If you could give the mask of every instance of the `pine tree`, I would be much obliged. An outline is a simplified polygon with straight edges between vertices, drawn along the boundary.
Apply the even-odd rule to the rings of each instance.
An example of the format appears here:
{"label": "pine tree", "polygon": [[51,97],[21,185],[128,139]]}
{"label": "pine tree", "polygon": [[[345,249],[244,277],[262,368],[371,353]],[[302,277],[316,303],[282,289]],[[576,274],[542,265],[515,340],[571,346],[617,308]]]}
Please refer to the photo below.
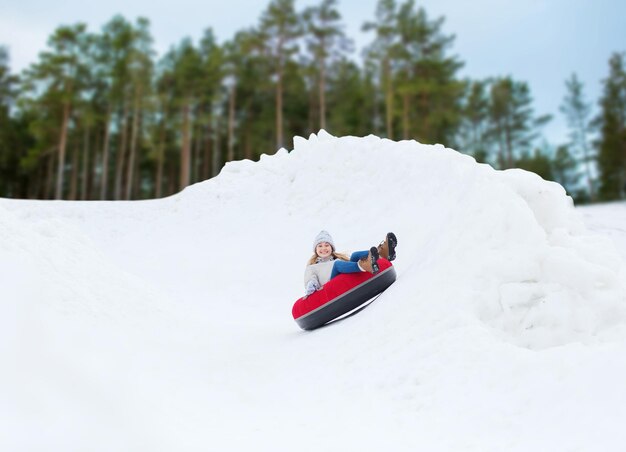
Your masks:
{"label": "pine tree", "polygon": [[532,98],[527,84],[523,82],[517,82],[508,77],[494,80],[491,85],[489,115],[490,122],[489,137],[495,141],[498,151],[498,162],[501,169],[513,168],[517,155],[527,152],[533,141],[538,135],[538,129],[552,118],[547,115],[535,118],[532,106]]}
{"label": "pine tree", "polygon": [[64,195],[64,183],[65,179],[67,146],[72,111],[84,87],[83,83],[89,70],[87,63],[83,57],[87,52],[89,41],[85,23],[72,26],[64,26],[57,28],[48,41],[49,50],[40,54],[40,61],[32,66],[27,73],[29,85],[36,96],[40,86],[44,85],[44,93],[41,97],[61,110],[60,126],[58,130],[58,139],[57,152],[58,156],[57,171],[54,195],[55,199],[62,199]]}
{"label": "pine tree", "polygon": [[133,30],[133,38],[130,52],[129,67],[129,74],[132,92],[131,96],[132,102],[132,119],[130,145],[130,150],[127,167],[125,199],[129,200],[133,198],[133,192],[135,188],[135,178],[138,171],[139,151],[142,134],[142,119],[148,97],[151,95],[153,71],[153,58],[152,39],[149,29],[149,21],[144,18],[139,18]]}
{"label": "pine tree", "polygon": [[597,143],[598,151],[598,167],[600,174],[600,180],[599,197],[604,200],[623,199],[626,195],[626,72],[624,66],[624,53],[615,53],[610,59],[609,63],[610,69],[608,77],[604,81],[603,95],[600,101],[600,113],[596,120],[601,134]]}
{"label": "pine tree", "polygon": [[16,184],[19,162],[19,154],[15,148],[17,135],[16,130],[18,125],[16,121],[12,118],[10,109],[14,105],[18,78],[10,73],[9,60],[9,54],[5,47],[0,46],[0,196],[16,196],[18,191]]}
{"label": "pine tree", "polygon": [[9,54],[6,48],[0,45],[0,113],[3,119],[7,118],[9,115],[9,109],[13,103],[16,92],[15,91],[15,86],[18,80],[16,76],[11,74],[9,64]]}
{"label": "pine tree", "polygon": [[487,162],[489,154],[488,141],[487,135],[489,124],[489,99],[487,95],[487,87],[488,83],[485,81],[468,81],[466,84],[466,91],[464,101],[461,108],[462,120],[458,138],[460,149],[464,152],[468,153],[474,157],[478,162]]}
{"label": "pine tree", "polygon": [[375,14],[376,18],[374,22],[367,22],[362,26],[363,31],[375,31],[375,36],[374,41],[366,50],[366,58],[370,63],[379,68],[378,80],[378,84],[383,94],[385,110],[385,128],[387,138],[393,139],[394,135],[394,127],[393,123],[394,113],[394,98],[395,94],[394,85],[394,74],[395,58],[394,51],[397,47],[397,5],[395,0],[378,0]]}
{"label": "pine tree", "polygon": [[276,146],[280,149],[284,144],[284,130],[283,107],[284,86],[283,81],[286,66],[290,58],[297,52],[298,48],[296,40],[301,36],[300,22],[294,6],[294,0],[272,0],[266,11],[262,14],[259,30],[259,37],[262,41],[264,46],[264,52],[272,62],[275,87],[276,137]]}
{"label": "pine tree", "polygon": [[579,180],[578,167],[577,159],[574,158],[570,152],[567,146],[559,146],[556,151],[551,165],[552,169],[553,180],[562,185],[569,194],[573,196],[578,200],[584,200],[584,196],[582,196],[578,193],[576,188]]}
{"label": "pine tree", "polygon": [[[218,43],[211,29],[206,29],[199,45],[199,53],[201,60],[201,72],[199,84],[197,124],[196,126],[198,138],[197,161],[195,166],[196,172],[202,174],[202,180],[217,174],[221,167],[220,158],[221,154],[219,149],[214,148],[215,135],[220,132],[212,127],[216,114],[215,107],[228,97],[229,109],[235,107],[234,86],[226,86],[227,83],[223,83],[227,72],[224,50]],[[227,144],[230,151],[227,155],[227,160],[234,160],[234,137],[231,129],[232,125],[229,121],[229,139]]]}
{"label": "pine tree", "polygon": [[409,0],[400,6],[397,16],[397,21],[399,39],[394,48],[398,67],[397,84],[402,103],[401,111],[403,138],[408,139],[414,136],[425,142],[450,142],[456,132],[460,122],[459,110],[464,88],[463,83],[456,79],[456,74],[463,64],[454,56],[447,56],[447,51],[454,42],[454,35],[444,35],[442,29],[444,21],[443,17],[431,21],[423,8],[415,9],[414,0]]}
{"label": "pine tree", "polygon": [[583,85],[578,79],[576,74],[572,74],[570,78],[565,82],[567,92],[560,109],[565,116],[570,130],[570,145],[574,148],[576,153],[583,156],[579,159],[583,164],[585,169],[590,200],[594,201],[595,197],[591,166],[592,157],[588,138],[591,126],[590,122],[591,106],[585,100],[583,92]]}
{"label": "pine tree", "polygon": [[303,14],[305,31],[308,49],[313,58],[313,71],[316,75],[319,107],[319,129],[326,129],[327,107],[326,95],[327,91],[327,82],[329,66],[352,48],[352,42],[345,36],[341,22],[341,16],[336,7],[338,0],[323,0],[318,6],[307,8]]}
{"label": "pine tree", "polygon": [[97,151],[99,154],[99,161],[95,163],[100,169],[99,174],[97,199],[103,200],[107,198],[108,189],[110,148],[111,136],[111,123],[113,112],[113,98],[112,94],[113,74],[113,65],[114,54],[112,51],[112,44],[104,28],[102,34],[96,34],[94,38],[94,57],[93,66],[94,76],[97,81],[97,97],[101,107],[100,112],[101,129],[97,132],[102,133],[100,149]]}
{"label": "pine tree", "polygon": [[265,40],[258,30],[253,29],[237,33],[233,40],[225,44],[226,51],[227,71],[234,85],[233,98],[238,100],[232,106],[232,128],[237,130],[237,138],[233,137],[233,151],[246,159],[252,159],[259,155],[261,149],[268,149],[276,145],[276,111],[274,107],[276,88],[272,79],[274,68],[273,61],[266,54]]}
{"label": "pine tree", "polygon": [[552,170],[552,166],[550,158],[538,149],[534,149],[533,153],[525,152],[514,162],[514,167],[526,170],[537,174],[546,180],[553,180],[554,176]]}
{"label": "pine tree", "polygon": [[[74,108],[75,113],[73,138],[74,142],[70,175],[71,181],[68,199],[80,199],[85,200],[89,198],[89,191],[91,180],[92,166],[92,144],[96,129],[99,125],[102,106],[99,102],[103,87],[91,66],[89,71],[84,74],[81,81],[83,88],[81,96],[76,100]],[[90,65],[94,61],[95,43],[95,37],[89,34],[89,45],[82,57]]]}
{"label": "pine tree", "polygon": [[336,135],[366,135],[371,134],[374,126],[373,122],[375,103],[372,94],[374,90],[373,81],[367,77],[367,74],[363,73],[355,63],[345,57],[331,66],[328,75],[329,80],[328,87],[328,120],[329,130]]}
{"label": "pine tree", "polygon": [[175,63],[176,59],[174,50],[170,50],[157,64],[157,77],[155,85],[156,96],[155,101],[156,118],[154,122],[152,135],[155,149],[153,156],[155,162],[154,189],[154,196],[158,198],[162,197],[164,193],[171,194],[175,191],[166,188],[174,185],[174,181],[167,180],[170,174],[169,167],[176,166],[179,159],[176,141],[178,126],[178,109],[176,93]]}
{"label": "pine tree", "polygon": [[309,106],[310,98],[305,79],[302,73],[302,65],[292,59],[285,65],[284,83],[285,95],[284,110],[285,114],[284,127],[285,133],[289,136],[304,136],[309,129],[308,115],[310,110]]}
{"label": "pine tree", "polygon": [[137,33],[134,26],[123,17],[118,15],[112,18],[103,28],[102,36],[98,40],[100,69],[103,77],[107,80],[108,89],[107,110],[105,116],[105,129],[103,143],[101,198],[109,198],[109,170],[113,170],[114,175],[112,195],[113,199],[119,200],[125,198],[125,180],[127,185],[128,163],[129,147],[133,146],[132,128],[133,114],[136,108],[137,94],[133,78],[134,74]]}
{"label": "pine tree", "polygon": [[180,173],[179,188],[182,190],[190,184],[191,180],[191,157],[192,135],[193,113],[195,104],[197,101],[198,91],[202,74],[202,61],[197,49],[193,45],[190,39],[184,39],[176,51],[175,56],[175,90],[179,102],[181,118],[180,131],[181,140],[180,163]]}
{"label": "pine tree", "polygon": [[56,164],[58,160],[58,125],[62,110],[58,98],[58,93],[49,89],[40,93],[35,90],[37,82],[28,71],[24,71],[21,81],[21,95],[18,101],[20,109],[20,116],[27,121],[27,127],[32,137],[32,141],[25,149],[20,161],[20,166],[26,173],[35,173],[40,171],[40,181],[36,190],[36,196],[45,199],[52,199],[56,188],[55,177]]}
{"label": "pine tree", "polygon": [[378,84],[384,94],[385,126],[387,137],[392,138],[396,135],[395,131],[400,125],[403,139],[414,137],[426,142],[450,142],[457,132],[461,119],[459,112],[464,86],[455,76],[463,64],[454,56],[446,55],[454,40],[454,36],[448,36],[442,33],[444,18],[430,20],[424,8],[416,8],[414,0],[408,0],[398,6],[394,0],[379,0],[376,14],[379,20],[364,24],[363,29],[376,31],[375,39],[366,52],[367,62],[379,68]]}

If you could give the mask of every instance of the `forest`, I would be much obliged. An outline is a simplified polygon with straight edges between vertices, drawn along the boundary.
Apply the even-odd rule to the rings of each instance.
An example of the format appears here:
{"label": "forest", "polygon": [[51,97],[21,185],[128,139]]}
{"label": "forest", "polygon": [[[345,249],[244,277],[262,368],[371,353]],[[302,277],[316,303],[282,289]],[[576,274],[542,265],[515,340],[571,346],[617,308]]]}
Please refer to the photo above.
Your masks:
{"label": "forest", "polygon": [[[293,135],[305,136],[323,129],[336,136],[373,134],[395,140],[413,139],[423,143],[441,143],[500,169],[524,168],[563,185],[577,203],[626,199],[626,85],[625,52],[616,50],[608,61],[600,99],[586,99],[584,85],[575,74],[563,74],[563,98],[560,110],[571,132],[567,143],[547,143],[541,140],[542,127],[553,118],[535,112],[528,83],[506,75],[477,80],[460,77],[464,62],[454,51],[454,33],[445,29],[444,17],[432,17],[413,1],[379,0],[371,19],[361,27],[373,37],[368,46],[356,56],[353,41],[347,34],[335,0],[320,0],[319,5],[297,11],[293,0],[270,0],[255,25],[220,43],[210,27],[196,43],[190,37],[173,45],[164,55],[157,57],[148,19],[139,17],[133,21],[117,15],[96,32],[81,23],[57,27],[37,60],[19,74],[11,73],[9,50],[0,44],[0,197],[25,199],[126,200],[157,198],[172,195],[189,185],[216,176],[227,161],[255,158],[283,147],[290,148]],[[590,113],[596,102],[598,114]]]}

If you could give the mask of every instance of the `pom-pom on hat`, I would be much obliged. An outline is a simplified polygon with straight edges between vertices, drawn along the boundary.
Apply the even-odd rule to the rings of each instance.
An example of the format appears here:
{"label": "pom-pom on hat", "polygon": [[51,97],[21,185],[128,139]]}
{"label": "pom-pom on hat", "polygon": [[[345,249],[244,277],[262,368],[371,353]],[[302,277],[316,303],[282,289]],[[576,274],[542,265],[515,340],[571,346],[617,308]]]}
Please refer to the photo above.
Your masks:
{"label": "pom-pom on hat", "polygon": [[334,251],[335,251],[335,245],[333,240],[331,236],[327,231],[323,230],[316,236],[313,246],[313,251],[315,251],[318,244],[325,242],[329,243]]}

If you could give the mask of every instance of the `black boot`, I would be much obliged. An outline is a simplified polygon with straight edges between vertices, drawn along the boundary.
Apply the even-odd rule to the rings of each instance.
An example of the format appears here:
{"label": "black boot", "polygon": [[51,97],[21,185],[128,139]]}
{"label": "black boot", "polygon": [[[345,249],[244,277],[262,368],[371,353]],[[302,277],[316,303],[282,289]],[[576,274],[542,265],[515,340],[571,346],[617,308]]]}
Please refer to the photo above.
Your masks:
{"label": "black boot", "polygon": [[361,269],[365,271],[376,275],[379,271],[379,267],[377,262],[379,257],[378,251],[376,247],[372,247],[369,252],[368,256],[363,258],[359,260],[358,264]]}
{"label": "black boot", "polygon": [[395,260],[396,256],[395,249],[397,245],[397,238],[393,232],[388,232],[385,239],[377,248],[380,256],[390,261]]}

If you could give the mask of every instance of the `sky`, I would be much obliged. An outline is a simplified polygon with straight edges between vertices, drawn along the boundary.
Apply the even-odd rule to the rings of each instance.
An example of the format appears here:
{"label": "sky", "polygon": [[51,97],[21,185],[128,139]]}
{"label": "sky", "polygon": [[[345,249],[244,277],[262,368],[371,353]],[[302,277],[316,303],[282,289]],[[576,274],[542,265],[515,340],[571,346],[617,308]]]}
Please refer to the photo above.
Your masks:
{"label": "sky", "polygon": [[[464,77],[481,78],[496,76],[508,76],[529,83],[536,115],[552,114],[554,118],[543,131],[549,143],[556,145],[567,142],[567,124],[558,109],[565,94],[565,81],[574,72],[583,83],[587,100],[593,103],[595,114],[602,89],[602,80],[608,75],[608,60],[613,52],[626,52],[626,3],[622,0],[515,0],[426,0],[415,2],[425,8],[430,18],[446,17],[442,32],[457,36],[451,51],[466,64],[459,74]],[[160,55],[185,37],[199,38],[205,28],[212,27],[221,43],[230,38],[239,30],[255,26],[270,1],[231,0],[227,2],[208,0],[180,0],[169,2],[111,0],[106,2],[88,2],[73,0],[52,3],[44,0],[0,0],[0,44],[9,47],[12,71],[18,72],[36,60],[38,53],[45,49],[47,38],[58,25],[85,22],[95,32],[118,12],[131,20],[143,15],[150,20],[156,48]],[[360,59],[360,50],[372,40],[373,34],[361,32],[363,22],[373,20],[377,0],[338,0],[347,35],[356,43],[355,59]],[[316,4],[318,0],[295,0],[297,9]]]}

